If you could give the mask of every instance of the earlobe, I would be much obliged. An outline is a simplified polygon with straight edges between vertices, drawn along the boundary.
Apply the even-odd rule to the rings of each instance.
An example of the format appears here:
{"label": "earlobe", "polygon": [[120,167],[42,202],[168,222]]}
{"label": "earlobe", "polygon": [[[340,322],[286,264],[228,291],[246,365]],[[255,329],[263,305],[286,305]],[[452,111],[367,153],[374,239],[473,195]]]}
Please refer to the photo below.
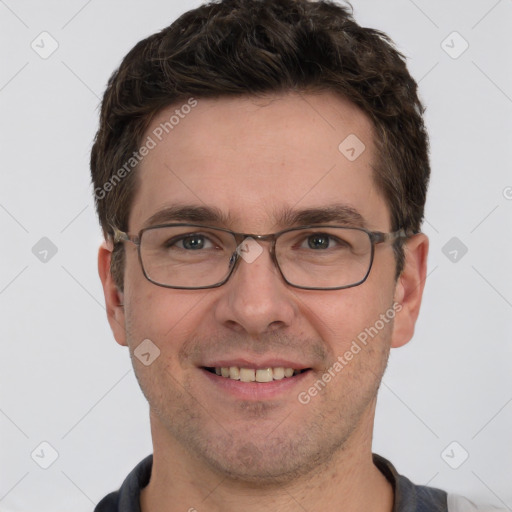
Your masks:
{"label": "earlobe", "polygon": [[119,290],[113,279],[110,269],[112,249],[107,242],[103,242],[100,247],[98,253],[98,270],[104,293],[107,317],[117,343],[124,346],[127,346],[125,327],[124,300],[124,296],[123,292]]}
{"label": "earlobe", "polygon": [[404,268],[396,284],[394,299],[396,303],[401,305],[401,309],[395,316],[391,347],[396,348],[404,345],[413,337],[415,325],[420,309],[426,277],[426,270],[429,242],[428,237],[421,233],[410,238],[404,246],[405,258]]}

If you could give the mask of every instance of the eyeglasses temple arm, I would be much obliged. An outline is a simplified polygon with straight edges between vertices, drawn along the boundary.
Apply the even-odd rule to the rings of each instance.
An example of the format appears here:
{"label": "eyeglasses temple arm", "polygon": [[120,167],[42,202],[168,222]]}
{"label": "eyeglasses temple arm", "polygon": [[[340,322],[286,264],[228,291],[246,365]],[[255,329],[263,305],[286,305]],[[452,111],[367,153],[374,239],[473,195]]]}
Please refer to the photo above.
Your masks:
{"label": "eyeglasses temple arm", "polygon": [[116,244],[120,242],[121,241],[127,241],[131,240],[127,233],[124,232],[113,226],[112,227],[114,233],[113,236],[113,243]]}
{"label": "eyeglasses temple arm", "polygon": [[374,240],[375,243],[382,243],[388,241],[396,241],[397,239],[408,238],[416,234],[418,234],[411,230],[406,230],[402,228],[396,231],[388,233],[377,232],[373,232]]}

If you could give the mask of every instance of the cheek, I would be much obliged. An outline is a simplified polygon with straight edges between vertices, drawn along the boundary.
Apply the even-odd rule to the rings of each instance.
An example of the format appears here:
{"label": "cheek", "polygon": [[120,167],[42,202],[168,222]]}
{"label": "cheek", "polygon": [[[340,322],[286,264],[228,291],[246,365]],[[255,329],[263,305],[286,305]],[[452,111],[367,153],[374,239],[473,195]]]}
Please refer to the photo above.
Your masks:
{"label": "cheek", "polygon": [[329,378],[328,392],[322,394],[321,402],[327,407],[333,407],[333,414],[337,416],[354,413],[365,407],[374,398],[386,366],[389,355],[395,310],[392,305],[392,293],[389,289],[386,294],[377,294],[373,289],[373,293],[365,292],[349,293],[337,302],[323,305],[322,322],[317,322],[319,333],[330,353],[330,358],[323,374],[316,376],[320,379]]}
{"label": "cheek", "polygon": [[[194,291],[189,294],[156,286],[148,282],[148,287],[143,283],[125,290],[129,295],[126,305],[126,336],[136,376],[142,391],[153,408],[157,411],[163,410],[166,404],[180,404],[185,398],[182,389],[187,386],[185,379],[185,372],[190,369],[188,364],[181,366],[179,354],[184,342],[196,333],[204,314],[200,307],[205,292]],[[149,352],[149,356],[144,357]]]}
{"label": "cheek", "polygon": [[[369,321],[375,320],[387,302],[384,296],[376,296],[375,293],[367,294],[369,293],[352,292],[353,289],[341,290],[337,296],[332,298],[326,297],[314,302],[311,308],[318,320],[317,323],[325,332],[331,335],[340,334],[344,332],[351,333],[355,329],[364,328]],[[393,297],[390,293],[387,297]]]}
{"label": "cheek", "polygon": [[197,329],[203,317],[202,308],[207,290],[188,291],[168,289],[154,285],[142,277],[138,276],[126,282],[125,289],[125,305],[126,323],[128,342],[132,351],[143,339],[149,339],[158,346],[161,351],[167,353],[173,359],[172,352],[178,352],[180,344]]}
{"label": "cheek", "polygon": [[[349,349],[354,340],[364,340],[369,331],[376,337],[389,339],[392,326],[392,318],[394,317],[393,302],[394,285],[388,278],[379,283],[368,280],[358,287],[322,294],[306,302],[310,306],[303,309],[303,314],[316,329],[319,336],[323,339],[330,350],[332,356],[337,357]],[[382,315],[386,315],[383,322]],[[374,334],[376,328],[378,333]]]}

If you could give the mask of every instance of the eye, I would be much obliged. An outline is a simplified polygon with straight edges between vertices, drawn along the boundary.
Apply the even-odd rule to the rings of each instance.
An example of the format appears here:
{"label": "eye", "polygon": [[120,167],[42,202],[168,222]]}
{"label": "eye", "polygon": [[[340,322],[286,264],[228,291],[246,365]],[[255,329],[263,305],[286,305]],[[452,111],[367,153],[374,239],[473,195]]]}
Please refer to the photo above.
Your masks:
{"label": "eye", "polygon": [[197,250],[214,248],[214,246],[208,238],[203,235],[199,234],[191,234],[189,235],[183,236],[177,239],[175,238],[168,241],[167,244],[168,247],[176,247],[180,249],[191,250],[195,251]]}
{"label": "eye", "polygon": [[[307,243],[307,248],[315,250],[323,250],[332,248],[337,247],[342,247],[348,245],[343,241],[338,238],[328,234],[322,233],[317,233],[310,235],[305,239],[304,243]],[[303,248],[306,248],[303,243]]]}
{"label": "eye", "polygon": [[325,249],[329,247],[330,237],[324,234],[314,234],[307,238],[308,247],[311,249]]}

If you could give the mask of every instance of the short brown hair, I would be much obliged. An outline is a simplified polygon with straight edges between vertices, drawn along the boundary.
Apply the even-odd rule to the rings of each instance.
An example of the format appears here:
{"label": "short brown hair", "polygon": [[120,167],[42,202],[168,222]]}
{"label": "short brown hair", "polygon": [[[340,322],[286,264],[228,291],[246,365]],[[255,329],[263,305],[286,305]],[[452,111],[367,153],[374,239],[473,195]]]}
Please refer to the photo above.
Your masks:
{"label": "short brown hair", "polygon": [[[350,9],[327,0],[223,0],[208,3],[184,14],[168,27],[138,43],[126,56],[109,81],[102,103],[99,127],[91,153],[91,170],[98,216],[105,238],[112,238],[113,226],[126,231],[136,183],[137,172],[125,172],[121,181],[119,172],[140,146],[144,134],[153,117],[164,108],[190,98],[257,95],[293,91],[329,91],[343,96],[355,104],[370,117],[374,125],[377,154],[374,177],[390,208],[392,228],[418,232],[423,218],[429,174],[428,140],[423,120],[424,109],[417,95],[417,84],[408,72],[404,58],[384,33],[359,26],[354,20]],[[114,249],[111,271],[118,288],[123,289],[124,251],[120,243]],[[402,270],[404,258],[402,247],[396,245],[397,277]]]}

